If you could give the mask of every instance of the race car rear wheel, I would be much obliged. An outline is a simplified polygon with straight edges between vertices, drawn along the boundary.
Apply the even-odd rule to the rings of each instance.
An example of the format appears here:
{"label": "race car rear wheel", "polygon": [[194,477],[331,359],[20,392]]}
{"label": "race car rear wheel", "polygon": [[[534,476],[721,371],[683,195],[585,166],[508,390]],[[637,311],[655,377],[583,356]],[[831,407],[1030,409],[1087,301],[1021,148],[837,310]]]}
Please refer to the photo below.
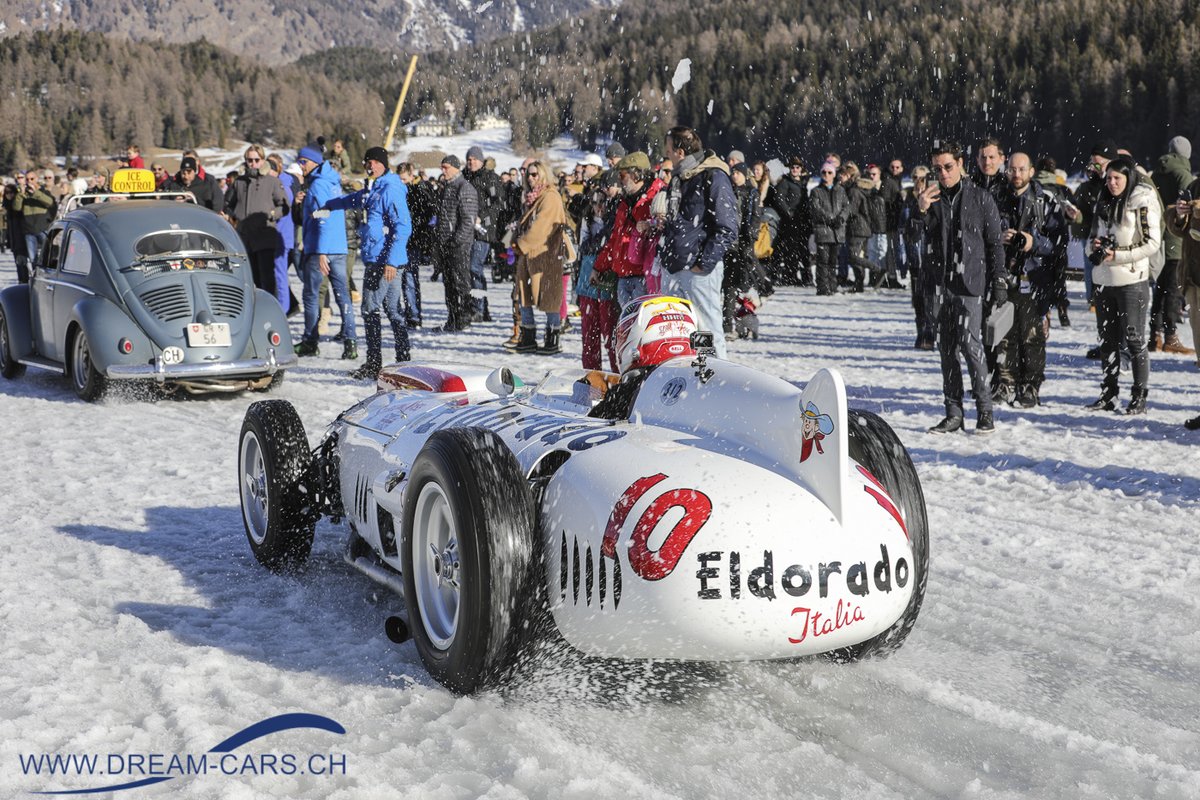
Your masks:
{"label": "race car rear wheel", "polygon": [[77,328],[71,340],[68,374],[75,392],[80,399],[90,402],[101,398],[107,389],[107,378],[97,370],[93,363],[88,337],[82,328]]}
{"label": "race car rear wheel", "polygon": [[14,359],[11,347],[11,339],[9,333],[7,320],[1,308],[0,311],[0,375],[7,379],[13,379],[22,375],[25,370],[25,366]]}
{"label": "race car rear wheel", "polygon": [[519,655],[532,619],[534,567],[535,563],[533,498],[514,454],[495,433],[479,428],[452,428],[433,433],[415,460],[404,495],[401,552],[406,602],[416,647],[431,676],[450,689],[463,694],[486,688],[507,676]]}
{"label": "race car rear wheel", "polygon": [[310,512],[311,494],[303,484],[311,456],[302,422],[291,404],[282,399],[254,402],[247,410],[239,439],[238,475],[243,521],[252,552],[261,565],[278,572],[292,571],[302,566],[310,555],[316,520]]}
{"label": "race car rear wheel", "polygon": [[927,584],[929,552],[929,532],[925,502],[919,478],[907,450],[890,426],[876,414],[850,408],[848,428],[850,457],[863,466],[883,484],[889,496],[901,511],[913,550],[913,593],[903,615],[893,626],[869,640],[828,654],[833,660],[850,661],[873,656],[884,656],[899,648],[916,622]]}

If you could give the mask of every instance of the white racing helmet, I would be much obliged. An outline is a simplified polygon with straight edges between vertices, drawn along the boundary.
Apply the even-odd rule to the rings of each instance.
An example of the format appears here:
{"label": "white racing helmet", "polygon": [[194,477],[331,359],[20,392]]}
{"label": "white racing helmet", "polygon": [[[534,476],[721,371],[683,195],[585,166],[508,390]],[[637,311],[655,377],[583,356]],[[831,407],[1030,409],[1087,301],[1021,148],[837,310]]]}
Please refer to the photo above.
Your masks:
{"label": "white racing helmet", "polygon": [[650,295],[637,298],[625,306],[614,332],[614,339],[619,371],[623,374],[632,368],[657,365],[672,358],[697,354],[691,342],[691,334],[698,330],[692,303],[686,299],[663,295]]}

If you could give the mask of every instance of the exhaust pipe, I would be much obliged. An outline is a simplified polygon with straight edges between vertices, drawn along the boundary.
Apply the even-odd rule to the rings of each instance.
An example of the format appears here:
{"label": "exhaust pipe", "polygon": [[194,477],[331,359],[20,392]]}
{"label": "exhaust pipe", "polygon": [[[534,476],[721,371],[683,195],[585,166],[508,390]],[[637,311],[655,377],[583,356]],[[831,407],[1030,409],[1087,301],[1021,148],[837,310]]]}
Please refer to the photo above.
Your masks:
{"label": "exhaust pipe", "polygon": [[[404,593],[403,583],[399,575],[365,556],[351,557],[348,552],[345,557],[346,563],[378,583],[390,589],[402,597]],[[411,631],[406,621],[398,615],[391,615],[385,621],[385,632],[389,640],[396,644],[402,644],[411,638]]]}

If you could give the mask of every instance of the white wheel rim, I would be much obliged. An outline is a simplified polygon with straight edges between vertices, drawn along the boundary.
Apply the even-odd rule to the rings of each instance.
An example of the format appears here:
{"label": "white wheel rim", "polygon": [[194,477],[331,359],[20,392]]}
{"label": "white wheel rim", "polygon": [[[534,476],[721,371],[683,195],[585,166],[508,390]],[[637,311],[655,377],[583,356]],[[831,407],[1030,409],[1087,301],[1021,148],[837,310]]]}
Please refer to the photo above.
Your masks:
{"label": "white wheel rim", "polygon": [[242,440],[239,455],[239,464],[241,505],[246,529],[252,541],[257,545],[262,545],[265,541],[269,520],[267,476],[261,446],[254,431],[248,431]]}
{"label": "white wheel rim", "polygon": [[90,352],[85,334],[80,330],[76,335],[74,342],[72,365],[72,371],[76,386],[81,389],[87,385],[91,370],[90,357]]}
{"label": "white wheel rim", "polygon": [[422,489],[416,502],[411,538],[413,573],[418,610],[424,630],[434,646],[445,651],[452,645],[456,634],[460,607],[460,559],[457,540],[457,531],[450,502],[441,487],[436,482],[429,482]]}

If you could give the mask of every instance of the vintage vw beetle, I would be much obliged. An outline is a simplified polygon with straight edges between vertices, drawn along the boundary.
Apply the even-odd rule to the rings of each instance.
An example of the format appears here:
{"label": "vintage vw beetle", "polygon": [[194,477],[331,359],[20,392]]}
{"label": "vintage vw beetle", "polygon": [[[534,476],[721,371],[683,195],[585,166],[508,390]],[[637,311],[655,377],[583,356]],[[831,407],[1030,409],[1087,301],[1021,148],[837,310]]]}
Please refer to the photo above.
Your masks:
{"label": "vintage vw beetle", "polygon": [[559,635],[588,656],[709,661],[793,658],[824,653],[848,661],[898,648],[915,623],[926,587],[929,533],[921,484],[904,446],[882,418],[848,408],[843,381],[835,371],[821,370],[801,389],[779,378],[702,354],[693,362],[687,355],[623,377],[551,372],[534,385],[523,384],[510,370],[404,363],[381,372],[378,393],[341,413],[313,449],[297,413],[285,400],[267,400],[249,406],[239,441],[239,483],[244,524],[253,554],[271,570],[295,569],[308,559],[317,519],[349,520],[346,562],[402,595],[409,619],[389,618],[388,633],[397,642],[411,635],[430,675],[457,692],[471,692],[506,679],[535,634]]}
{"label": "vintage vw beetle", "polygon": [[32,367],[66,374],[79,398],[90,401],[100,397],[111,380],[149,380],[165,387],[201,392],[265,389],[281,380],[285,369],[296,362],[285,314],[274,297],[254,287],[249,262],[238,234],[218,213],[179,199],[139,199],[102,195],[71,210],[53,223],[41,251],[33,257],[30,284],[7,286],[0,294],[0,375],[11,380]]}

